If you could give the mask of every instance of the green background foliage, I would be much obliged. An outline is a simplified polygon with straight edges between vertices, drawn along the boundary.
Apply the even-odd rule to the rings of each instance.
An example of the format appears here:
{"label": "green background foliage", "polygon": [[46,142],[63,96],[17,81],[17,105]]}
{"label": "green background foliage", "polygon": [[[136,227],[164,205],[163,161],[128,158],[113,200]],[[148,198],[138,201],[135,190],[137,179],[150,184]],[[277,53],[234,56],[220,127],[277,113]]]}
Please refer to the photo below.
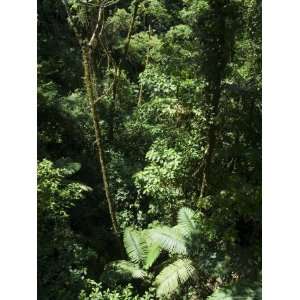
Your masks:
{"label": "green background foliage", "polygon": [[[93,85],[98,97],[95,107],[101,132],[107,179],[118,226],[119,236],[114,235],[97,156],[97,147],[90,104],[83,79],[84,75],[81,48],[68,21],[66,10],[61,0],[38,0],[38,179],[38,296],[40,300],[74,299],[85,300],[116,299],[234,299],[239,296],[259,300],[261,284],[261,50],[261,0],[160,0],[118,1],[78,0],[66,1],[73,21],[81,36],[88,40],[95,27],[99,4],[103,5],[103,27],[92,53]],[[128,37],[130,26],[133,31],[129,42]],[[136,19],[132,22],[137,4]]]}

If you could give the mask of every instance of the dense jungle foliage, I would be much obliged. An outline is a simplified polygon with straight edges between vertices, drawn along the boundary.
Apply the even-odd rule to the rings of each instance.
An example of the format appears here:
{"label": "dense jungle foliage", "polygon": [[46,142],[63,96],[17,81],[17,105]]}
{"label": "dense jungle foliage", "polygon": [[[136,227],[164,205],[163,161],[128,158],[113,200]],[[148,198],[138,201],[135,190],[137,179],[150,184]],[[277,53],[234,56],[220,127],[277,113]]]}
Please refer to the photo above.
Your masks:
{"label": "dense jungle foliage", "polygon": [[261,299],[261,0],[38,0],[38,245],[38,300],[70,300],[197,299],[202,300]]}

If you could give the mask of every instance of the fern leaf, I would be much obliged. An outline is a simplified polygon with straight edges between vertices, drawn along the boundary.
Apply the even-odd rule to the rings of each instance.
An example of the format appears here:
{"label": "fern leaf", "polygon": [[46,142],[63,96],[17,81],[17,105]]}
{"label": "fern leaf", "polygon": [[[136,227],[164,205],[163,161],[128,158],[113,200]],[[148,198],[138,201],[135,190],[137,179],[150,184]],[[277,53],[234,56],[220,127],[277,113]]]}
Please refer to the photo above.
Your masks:
{"label": "fern leaf", "polygon": [[161,249],[160,245],[156,242],[153,241],[150,236],[150,230],[146,229],[142,231],[143,238],[145,241],[147,246],[145,259],[144,264],[144,269],[148,270],[153,264],[160,254],[161,253]]}
{"label": "fern leaf", "polygon": [[158,243],[151,243],[153,244],[149,245],[147,252],[147,255],[145,259],[145,269],[148,270],[153,264],[160,254],[161,253],[161,249]]}
{"label": "fern leaf", "polygon": [[190,279],[197,279],[197,274],[196,270],[193,265],[191,260],[187,259],[180,259],[164,268],[157,276],[155,281],[155,285],[157,285],[157,296],[160,297],[170,294],[174,293],[178,287],[182,285]]}
{"label": "fern leaf", "polygon": [[164,227],[156,228],[149,230],[149,234],[153,242],[157,243],[161,248],[166,250],[170,252],[170,253],[183,254],[187,254],[187,251],[184,238],[180,231],[174,227],[172,228],[166,226]]}
{"label": "fern leaf", "polygon": [[185,207],[184,207],[179,210],[177,219],[178,223],[178,225],[185,236],[189,236],[196,228],[196,223],[194,220],[195,213],[192,209]]}
{"label": "fern leaf", "polygon": [[142,239],[142,234],[137,231],[132,229],[133,228],[126,228],[124,234],[123,241],[124,239],[124,245],[127,253],[130,259],[133,263],[139,264],[143,263],[146,255],[146,244],[143,238]]}
{"label": "fern leaf", "polygon": [[107,279],[118,282],[119,281],[127,281],[133,279],[144,279],[149,275],[145,271],[139,268],[139,266],[131,262],[123,260],[118,260],[120,261],[115,261],[108,265],[106,270],[105,273]]}

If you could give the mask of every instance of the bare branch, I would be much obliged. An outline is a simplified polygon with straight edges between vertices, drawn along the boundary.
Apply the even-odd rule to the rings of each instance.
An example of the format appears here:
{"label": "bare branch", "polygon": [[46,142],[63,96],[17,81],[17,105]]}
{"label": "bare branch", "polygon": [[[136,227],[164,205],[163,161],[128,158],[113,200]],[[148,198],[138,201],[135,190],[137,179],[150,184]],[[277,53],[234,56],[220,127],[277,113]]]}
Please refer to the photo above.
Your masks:
{"label": "bare branch", "polygon": [[113,82],[103,95],[102,95],[95,100],[95,104],[99,102],[100,102],[100,100],[106,96],[108,96],[110,91],[111,91],[114,85],[114,82]]}
{"label": "bare branch", "polygon": [[133,33],[133,29],[137,15],[138,8],[140,1],[141,0],[135,0],[133,16],[132,17],[128,32],[126,42],[124,49],[124,53],[123,60],[126,58],[128,51],[131,38]]}
{"label": "bare branch", "polygon": [[68,4],[66,0],[62,0],[62,2],[65,8],[67,15],[68,22],[70,26],[74,32],[75,35],[80,45],[81,43],[82,45],[83,40],[73,20],[73,18],[70,11]]}
{"label": "bare branch", "polygon": [[102,36],[101,36],[99,40],[102,47],[103,47],[104,51],[107,56],[108,57],[109,57],[114,67],[116,67],[116,62],[112,55],[111,54],[111,53],[107,47],[105,43],[105,34]]}
{"label": "bare branch", "polygon": [[101,6],[103,8],[110,6],[117,3],[118,2],[120,1],[118,0],[111,1],[107,0],[106,1],[104,0],[100,5],[98,4],[88,3],[90,2],[79,1],[79,3],[92,7],[97,7]]}
{"label": "bare branch", "polygon": [[[98,34],[100,28],[100,24],[102,20],[103,13],[103,9],[102,6],[100,6],[98,11],[98,15],[97,22],[92,35],[90,40],[88,44],[90,48],[91,47],[95,44],[94,43],[95,39]],[[103,29],[103,25],[102,23],[102,27]]]}
{"label": "bare branch", "polygon": [[106,7],[113,5],[119,2],[119,0],[114,0],[108,1],[110,0],[105,1],[105,0],[101,3],[101,5],[103,8]]}

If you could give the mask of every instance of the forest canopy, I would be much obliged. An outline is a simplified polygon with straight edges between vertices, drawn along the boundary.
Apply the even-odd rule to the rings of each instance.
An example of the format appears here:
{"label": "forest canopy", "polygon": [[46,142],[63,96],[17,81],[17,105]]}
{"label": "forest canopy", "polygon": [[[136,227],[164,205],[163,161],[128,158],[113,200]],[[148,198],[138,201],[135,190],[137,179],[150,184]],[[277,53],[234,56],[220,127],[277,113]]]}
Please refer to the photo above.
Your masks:
{"label": "forest canopy", "polygon": [[261,64],[261,0],[38,0],[38,91],[37,95],[38,139],[38,300],[108,300],[193,299],[206,300],[261,299],[261,91],[262,87]]}

